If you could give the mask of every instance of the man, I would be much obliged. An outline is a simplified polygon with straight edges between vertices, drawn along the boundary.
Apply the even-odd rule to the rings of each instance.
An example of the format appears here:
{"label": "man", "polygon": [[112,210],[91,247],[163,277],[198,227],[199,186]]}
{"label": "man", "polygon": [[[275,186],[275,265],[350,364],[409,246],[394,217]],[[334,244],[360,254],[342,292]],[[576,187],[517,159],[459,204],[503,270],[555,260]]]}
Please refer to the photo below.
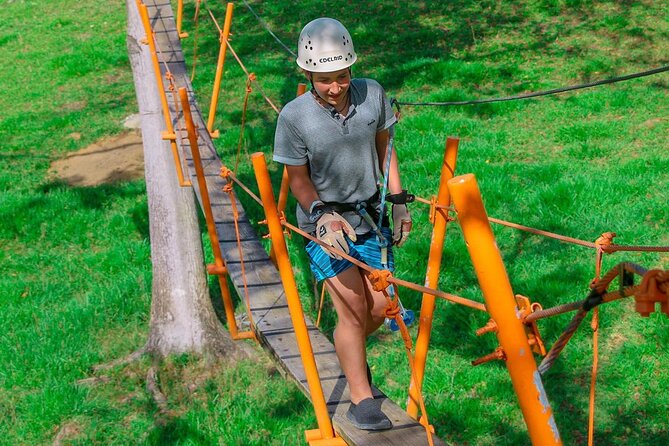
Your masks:
{"label": "man", "polygon": [[[298,201],[297,220],[301,229],[313,234],[322,241],[378,269],[394,269],[391,243],[398,247],[404,242],[411,228],[411,220],[406,205],[406,191],[402,191],[395,151],[390,152],[388,172],[384,172],[389,148],[389,130],[397,122],[382,86],[372,79],[351,79],[351,66],[357,59],[350,34],[339,21],[329,18],[320,18],[306,24],[299,37],[297,63],[311,83],[312,90],[288,103],[279,115],[275,137],[274,160],[286,165],[290,180],[291,191]],[[393,425],[380,408],[380,402],[373,399],[366,360],[366,337],[383,324],[386,301],[383,293],[374,291],[367,273],[335,253],[310,241],[306,247],[312,270],[318,280],[324,280],[338,316],[338,322],[334,332],[335,349],[349,385],[351,402],[347,418],[360,429],[373,430],[389,429]],[[382,214],[380,188],[382,173],[387,175],[388,201],[392,201],[393,233],[390,232],[388,218]]]}

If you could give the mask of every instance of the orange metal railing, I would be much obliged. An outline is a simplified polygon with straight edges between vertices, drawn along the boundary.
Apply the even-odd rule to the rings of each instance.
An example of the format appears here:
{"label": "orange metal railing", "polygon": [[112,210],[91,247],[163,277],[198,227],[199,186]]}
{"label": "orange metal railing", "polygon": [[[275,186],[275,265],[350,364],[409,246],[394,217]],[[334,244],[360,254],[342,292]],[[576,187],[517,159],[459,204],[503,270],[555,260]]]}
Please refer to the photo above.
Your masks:
{"label": "orange metal railing", "polygon": [[234,6],[232,2],[228,2],[227,5],[224,26],[219,38],[220,46],[211,101],[207,124],[207,128],[212,138],[217,138],[219,135],[219,131],[213,129],[219,94],[221,80],[224,68],[227,46],[226,42],[228,41],[232,19],[233,7]]}
{"label": "orange metal railing", "polygon": [[294,276],[283,234],[282,226],[279,217],[269,174],[263,153],[255,153],[251,157],[272,242],[276,255],[277,265],[283,285],[307,381],[312,402],[319,427],[318,432],[308,430],[307,440],[311,446],[345,446],[346,444],[341,438],[336,437],[329,416],[314,357]]}
{"label": "orange metal railing", "polygon": [[[424,293],[422,297],[418,334],[415,347],[415,374],[421,389],[423,380],[432,327],[436,297],[429,293]],[[444,241],[448,219],[447,209],[437,209],[434,214],[433,225],[433,231],[430,246],[426,276],[425,287],[437,289],[438,285]],[[441,170],[440,183],[436,204],[443,206],[449,206],[451,200],[447,182],[454,177],[459,138],[448,138],[446,144]],[[407,411],[410,416],[417,419],[418,407],[418,394],[416,384],[412,379],[409,389],[409,396],[407,406]]]}
{"label": "orange metal railing", "polygon": [[253,331],[240,332],[237,327],[231,294],[227,282],[227,269],[224,262],[215,225],[206,181],[200,155],[197,134],[192,117],[186,88],[181,87],[179,91],[185,123],[188,134],[193,162],[197,177],[203,211],[214,256],[214,264],[207,265],[207,270],[210,275],[217,275],[220,286],[229,330],[233,339],[254,339],[255,335]]}
{"label": "orange metal railing", "polygon": [[448,184],[458,216],[459,221],[486,303],[487,309],[497,325],[497,336],[501,346],[496,356],[505,360],[528,430],[533,446],[562,445],[561,438],[528,341],[523,324],[517,315],[517,304],[502,259],[492,232],[475,178],[472,174],[452,178]]}
{"label": "orange metal railing", "polygon": [[159,92],[166,128],[167,130],[161,134],[162,139],[171,141],[170,143],[174,159],[178,179],[180,186],[187,186],[191,183],[184,180],[183,172],[176,142],[176,136],[172,122],[168,104],[156,49],[156,44],[152,27],[151,26],[147,7],[140,0],[136,0],[137,5],[146,35],[144,43],[149,45],[153,67]]}

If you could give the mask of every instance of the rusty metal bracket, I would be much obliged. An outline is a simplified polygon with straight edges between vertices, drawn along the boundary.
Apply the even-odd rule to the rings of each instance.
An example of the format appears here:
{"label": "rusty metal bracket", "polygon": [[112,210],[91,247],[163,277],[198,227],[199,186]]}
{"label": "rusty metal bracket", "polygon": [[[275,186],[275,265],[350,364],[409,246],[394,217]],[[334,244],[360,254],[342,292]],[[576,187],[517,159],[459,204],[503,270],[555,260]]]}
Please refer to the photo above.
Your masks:
{"label": "rusty metal bracket", "polygon": [[515,297],[518,307],[520,313],[520,317],[523,322],[528,341],[534,353],[544,356],[546,355],[546,350],[542,339],[540,335],[536,321],[528,322],[525,321],[526,317],[533,312],[542,310],[542,306],[538,303],[531,303],[530,298],[517,294]]}

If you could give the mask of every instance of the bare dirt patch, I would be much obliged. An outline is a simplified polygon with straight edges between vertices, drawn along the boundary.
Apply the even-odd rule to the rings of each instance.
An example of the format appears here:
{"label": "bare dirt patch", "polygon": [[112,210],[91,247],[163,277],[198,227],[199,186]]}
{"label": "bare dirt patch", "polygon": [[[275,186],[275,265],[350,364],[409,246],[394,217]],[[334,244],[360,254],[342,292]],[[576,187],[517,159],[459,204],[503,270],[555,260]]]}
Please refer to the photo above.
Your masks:
{"label": "bare dirt patch", "polygon": [[142,140],[139,130],[133,129],[120,135],[103,139],[85,148],[73,153],[68,154],[65,158],[56,161],[51,165],[50,173],[68,184],[72,186],[87,187],[133,180],[144,177],[144,166]]}

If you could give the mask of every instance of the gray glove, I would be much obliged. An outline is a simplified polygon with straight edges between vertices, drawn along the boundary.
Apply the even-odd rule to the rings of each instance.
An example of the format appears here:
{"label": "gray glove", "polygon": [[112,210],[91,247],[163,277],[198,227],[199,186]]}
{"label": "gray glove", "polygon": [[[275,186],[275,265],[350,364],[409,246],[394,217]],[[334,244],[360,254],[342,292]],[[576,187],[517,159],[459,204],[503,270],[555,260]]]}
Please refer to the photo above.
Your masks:
{"label": "gray glove", "polygon": [[393,204],[392,207],[393,231],[393,243],[395,246],[400,247],[405,243],[412,228],[412,221],[408,210],[406,204]]}

